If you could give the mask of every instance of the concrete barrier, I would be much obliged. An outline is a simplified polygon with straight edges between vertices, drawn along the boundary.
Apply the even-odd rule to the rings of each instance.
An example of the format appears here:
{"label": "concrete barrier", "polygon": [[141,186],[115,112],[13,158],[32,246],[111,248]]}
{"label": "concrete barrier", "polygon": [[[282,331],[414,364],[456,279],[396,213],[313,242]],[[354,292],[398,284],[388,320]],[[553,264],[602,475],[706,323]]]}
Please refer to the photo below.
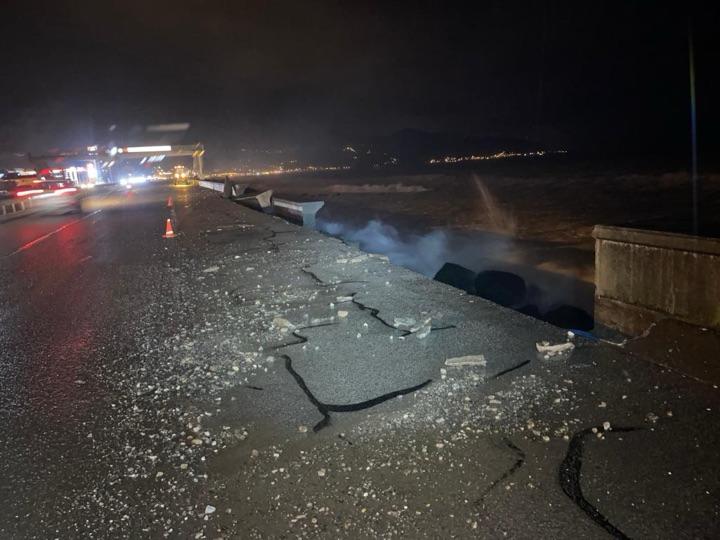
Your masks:
{"label": "concrete barrier", "polygon": [[274,198],[272,189],[258,194],[244,197],[249,185],[226,179],[222,181],[216,181],[204,180],[199,182],[199,186],[222,193],[223,197],[232,199],[242,204],[264,212],[271,212],[298,221],[307,227],[314,227],[316,214],[324,205],[324,201],[298,202]]}
{"label": "concrete barrier", "polygon": [[666,317],[705,327],[720,328],[720,239],[715,239],[618,227],[596,226],[592,234],[596,240],[596,271],[595,320],[630,335],[640,334],[652,323]]}
{"label": "concrete barrier", "polygon": [[231,180],[231,198],[236,198],[240,197],[244,195],[248,188],[248,184],[244,184],[233,182]]}
{"label": "concrete barrier", "polygon": [[244,205],[266,212],[270,211],[272,206],[272,190],[267,190],[267,191],[250,196],[237,198],[234,200]]}
{"label": "concrete barrier", "polygon": [[28,213],[34,209],[32,199],[29,198],[15,201],[8,200],[6,201],[0,201],[0,222],[12,218],[17,217],[21,214]]}
{"label": "concrete barrier", "polygon": [[324,205],[324,201],[302,202],[298,202],[274,198],[273,197],[272,202],[273,209],[276,214],[290,218],[301,222],[303,226],[310,227],[314,227],[316,214]]}
{"label": "concrete barrier", "polygon": [[226,179],[225,181],[203,180],[199,182],[199,186],[205,188],[220,192],[222,193],[224,198],[234,198],[241,197],[247,191],[248,185],[246,184],[237,182],[232,180]]}
{"label": "concrete barrier", "polygon": [[202,180],[198,182],[199,186],[204,188],[209,189],[220,192],[224,192],[224,184],[221,182],[217,182],[205,180]]}

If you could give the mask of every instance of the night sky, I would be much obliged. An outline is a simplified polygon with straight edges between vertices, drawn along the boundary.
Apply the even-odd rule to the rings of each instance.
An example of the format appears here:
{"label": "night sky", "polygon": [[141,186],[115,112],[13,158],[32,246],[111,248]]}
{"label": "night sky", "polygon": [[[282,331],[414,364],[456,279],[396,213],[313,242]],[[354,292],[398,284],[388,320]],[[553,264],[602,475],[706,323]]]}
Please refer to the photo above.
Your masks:
{"label": "night sky", "polygon": [[689,106],[687,41],[688,13],[694,14],[700,136],[705,151],[713,149],[719,140],[716,72],[720,63],[716,34],[720,18],[701,4],[630,1],[621,2],[479,1],[468,4],[450,2],[230,1],[179,1],[151,0],[47,2],[7,0],[3,5],[3,78],[0,117],[0,152],[31,151],[103,142],[109,125],[133,126],[165,122],[191,122],[186,140],[200,140],[229,158],[239,147],[268,148],[308,144],[337,145],[406,128],[536,140],[546,147],[562,147],[585,152],[687,152]]}

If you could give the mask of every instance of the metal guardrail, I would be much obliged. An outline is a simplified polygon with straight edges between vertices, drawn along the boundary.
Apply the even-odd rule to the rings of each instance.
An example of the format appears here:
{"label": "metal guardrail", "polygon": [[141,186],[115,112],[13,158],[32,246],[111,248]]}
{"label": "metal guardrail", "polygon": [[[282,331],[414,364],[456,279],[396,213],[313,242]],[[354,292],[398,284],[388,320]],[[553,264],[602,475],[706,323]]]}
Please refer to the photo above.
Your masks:
{"label": "metal guardrail", "polygon": [[0,219],[4,216],[17,214],[23,212],[32,208],[33,204],[31,199],[25,199],[18,201],[6,202],[0,201]]}

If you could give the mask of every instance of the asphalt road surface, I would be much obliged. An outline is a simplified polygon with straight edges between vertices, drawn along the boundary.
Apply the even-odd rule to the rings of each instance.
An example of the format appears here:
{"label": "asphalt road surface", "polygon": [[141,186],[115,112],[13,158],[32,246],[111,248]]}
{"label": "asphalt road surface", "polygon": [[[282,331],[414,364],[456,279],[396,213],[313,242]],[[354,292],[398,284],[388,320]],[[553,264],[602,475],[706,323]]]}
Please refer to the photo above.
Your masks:
{"label": "asphalt road surface", "polygon": [[[431,281],[333,239],[242,207],[201,189],[179,190],[160,186],[94,195],[82,215],[35,215],[0,224],[0,385],[0,535],[4,538],[428,537],[505,538],[718,537],[720,478],[717,379],[711,371],[686,371],[665,356],[691,342],[697,358],[720,357],[717,334],[699,329],[675,328],[661,358],[646,338],[622,347],[574,339],[574,350],[548,359],[536,352],[537,341],[566,342],[566,332]],[[446,366],[446,360],[470,355],[473,365]],[[172,218],[177,237],[163,238],[167,218]]]}

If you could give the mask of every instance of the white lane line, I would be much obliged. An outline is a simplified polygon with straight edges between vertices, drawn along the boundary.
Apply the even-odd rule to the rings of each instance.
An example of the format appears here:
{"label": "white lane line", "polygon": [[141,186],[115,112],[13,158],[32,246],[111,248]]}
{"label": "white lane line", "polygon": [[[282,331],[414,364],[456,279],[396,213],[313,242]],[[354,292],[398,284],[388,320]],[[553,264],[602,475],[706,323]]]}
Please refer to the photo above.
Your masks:
{"label": "white lane line", "polygon": [[45,240],[50,237],[71,226],[91,217],[96,214],[97,214],[103,210],[99,209],[81,218],[66,224],[44,235],[26,243],[13,252],[6,256],[8,257],[17,254],[26,250]]}

